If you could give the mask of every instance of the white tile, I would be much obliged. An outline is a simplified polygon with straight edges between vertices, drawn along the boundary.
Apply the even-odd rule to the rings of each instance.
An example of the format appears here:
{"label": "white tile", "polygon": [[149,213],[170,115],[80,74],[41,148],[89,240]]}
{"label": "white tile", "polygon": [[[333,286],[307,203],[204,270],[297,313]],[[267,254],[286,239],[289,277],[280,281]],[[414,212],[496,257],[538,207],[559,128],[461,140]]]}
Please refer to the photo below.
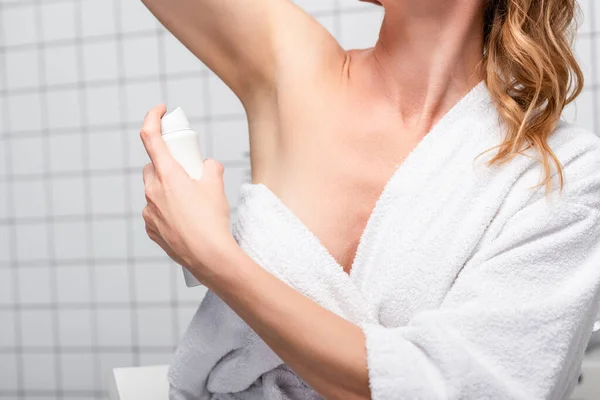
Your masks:
{"label": "white tile", "polygon": [[152,35],[147,37],[137,37],[127,38],[122,41],[125,71],[125,77],[128,78],[136,77],[157,76],[158,72],[158,44],[156,36]]}
{"label": "white tile", "polygon": [[56,271],[57,297],[58,303],[73,303],[86,304],[91,301],[90,284],[90,267],[82,265],[73,266],[69,265],[59,266]]}
{"label": "white tile", "polygon": [[93,256],[98,259],[106,259],[123,258],[127,256],[127,237],[128,231],[127,222],[124,220],[109,220],[99,221],[93,221],[93,240],[92,244],[93,250]]}
{"label": "white tile", "polygon": [[245,182],[249,181],[248,168],[240,167],[226,167],[224,173],[225,191],[231,208],[237,207],[239,200],[239,192],[241,184]]}
{"label": "white tile", "polygon": [[80,171],[84,168],[83,151],[84,147],[83,146],[82,135],[78,134],[52,134],[49,139],[50,155],[50,168],[52,172],[71,172]]}
{"label": "white tile", "polygon": [[110,40],[112,41],[93,42],[86,44],[83,48],[83,56],[84,76],[85,82],[104,80],[116,80],[118,77],[118,66],[117,59],[118,51],[116,41]]}
{"label": "white tile", "polygon": [[178,269],[176,286],[177,290],[177,297],[178,301],[183,302],[188,302],[193,303],[199,305],[202,300],[207,292],[207,288],[202,285],[190,288],[185,285],[184,277],[180,266],[174,267]]}
{"label": "white tile", "polygon": [[337,38],[338,34],[337,29],[336,18],[333,16],[319,16],[319,17],[315,19],[335,38]]}
{"label": "white tile", "polygon": [[[381,10],[381,7],[370,3],[362,2],[355,0],[337,0],[340,10],[344,11],[349,10],[356,12],[356,10],[364,10],[368,12],[372,12],[374,10]],[[331,2],[333,0],[327,0]],[[343,17],[346,14],[342,14]]]}
{"label": "white tile", "polygon": [[590,4],[592,0],[577,0],[581,8],[582,13],[580,15],[578,12],[578,21],[580,24],[578,32],[582,33],[587,33],[592,31],[591,20],[592,17]]}
{"label": "white tile", "polygon": [[134,366],[132,355],[128,353],[123,352],[118,354],[112,353],[99,354],[100,364],[100,374],[99,378],[98,378],[100,382],[108,382],[108,379],[112,377],[111,375],[114,368],[125,367],[130,367]]}
{"label": "white tile", "polygon": [[171,275],[173,267],[168,262],[162,263],[143,263],[139,262],[134,266],[136,273],[135,272],[136,282],[135,286],[136,292],[136,301],[140,303],[149,302],[163,302],[167,303],[172,300],[171,291]]}
{"label": "white tile", "polygon": [[23,373],[23,381],[24,385],[27,389],[32,391],[39,390],[55,390],[56,388],[55,365],[56,367],[55,355],[51,354],[43,354],[25,353],[22,356],[24,375]]}
{"label": "white tile", "polygon": [[130,206],[129,211],[135,215],[141,218],[142,209],[146,206],[147,202],[145,196],[145,191],[144,187],[142,173],[141,168],[138,172],[129,174],[128,181],[130,189]]}
{"label": "white tile", "polygon": [[340,44],[346,49],[359,49],[370,48],[376,43],[381,25],[383,13],[375,10],[377,12],[353,13],[344,14],[340,20],[341,38]]}
{"label": "white tile", "polygon": [[156,19],[148,10],[141,1],[120,1],[119,3],[121,12],[122,30],[124,32],[144,31],[153,30],[158,28],[158,23]]}
{"label": "white tile", "polygon": [[[10,198],[9,183],[6,181],[0,180],[0,220],[8,218],[12,216],[12,210],[9,210],[10,206],[9,202]],[[2,259],[2,255],[0,255],[0,260]]]}
{"label": "white tile", "polygon": [[579,126],[594,132],[594,120],[595,114],[593,96],[593,92],[589,91],[583,91],[575,102],[567,106],[563,112],[564,119]]}
{"label": "white tile", "polygon": [[92,345],[92,333],[93,315],[90,310],[66,310],[59,310],[58,317],[58,322],[59,342],[61,346],[70,347],[68,346],[84,347],[88,347]]}
{"label": "white tile", "polygon": [[86,190],[83,177],[79,177],[56,177],[52,178],[52,208],[53,214],[58,216],[73,215],[81,215],[85,213],[85,196]]}
{"label": "white tile", "polygon": [[[593,27],[595,32],[599,32],[600,30],[600,23],[597,21],[600,21],[600,7],[596,6],[598,5],[596,3],[594,9],[594,14],[591,19],[593,18],[594,22],[594,27]],[[590,4],[592,1],[596,1],[594,0],[590,0]]]}
{"label": "white tile", "polygon": [[[3,238],[0,241],[0,262],[5,263],[9,262],[11,257],[12,248],[11,244],[10,237],[11,232],[9,227],[5,225],[0,225],[0,238]],[[0,295],[0,304],[5,296]]]}
{"label": "white tile", "polygon": [[[94,371],[95,373],[94,356],[90,353],[84,354],[61,354],[60,357],[61,370],[62,386],[63,390],[71,390],[90,391],[96,389]],[[106,381],[104,381],[103,385],[104,387]]]}
{"label": "white tile", "polygon": [[140,218],[132,221],[133,229],[134,247],[133,245],[134,253],[135,257],[157,257],[161,258],[166,256],[164,252],[159,245],[152,241],[148,236],[145,230],[145,223],[140,214]]}
{"label": "white tile", "polygon": [[592,85],[597,78],[593,76],[592,47],[592,42],[590,36],[579,36],[575,42],[574,51],[575,55],[580,66],[583,72],[586,85]]}
{"label": "white tile", "polygon": [[169,365],[174,357],[173,353],[169,351],[163,352],[145,352],[140,354],[140,365],[148,365],[150,366],[155,365]]}
{"label": "white tile", "polygon": [[75,2],[70,2],[45,3],[41,3],[41,11],[42,19],[41,24],[44,41],[50,41],[64,39],[71,39],[75,37]]}
{"label": "white tile", "polygon": [[179,340],[187,330],[191,321],[197,310],[197,307],[180,306],[177,310],[178,314],[179,332],[180,336]]}
{"label": "white tile", "polygon": [[130,283],[128,266],[125,264],[118,264],[114,265],[96,265],[94,275],[96,287],[96,301],[100,303],[123,302],[128,302],[130,299]]}
{"label": "white tile", "polygon": [[87,228],[85,222],[81,221],[57,221],[53,223],[54,237],[54,254],[58,260],[64,260],[81,259],[87,257],[88,253],[87,248]]}
{"label": "white tile", "polygon": [[126,85],[126,102],[127,112],[126,121],[133,123],[139,123],[140,129],[145,116],[148,111],[155,106],[164,102],[161,93],[160,86],[158,80],[153,80],[148,82],[130,83]]}
{"label": "white tile", "polygon": [[10,310],[0,310],[0,327],[3,327],[0,330],[0,348],[13,347],[16,345],[15,334],[16,319],[16,315],[14,311]]}
{"label": "white tile", "polygon": [[314,12],[330,12],[334,10],[336,5],[334,1],[330,0],[294,0],[293,2],[307,12],[311,13]]}
{"label": "white tile", "polygon": [[45,266],[37,267],[32,267],[21,268],[17,269],[18,283],[19,302],[25,304],[44,304],[48,303],[52,300],[51,285],[53,272],[51,271],[49,266]]}
{"label": "white tile", "polygon": [[36,13],[33,3],[21,6],[4,8],[1,14],[3,22],[4,45],[15,45],[35,42],[37,37]]}
{"label": "white tile", "polygon": [[81,3],[81,19],[82,33],[84,37],[112,34],[116,33],[115,2],[104,0],[83,0]]}
{"label": "white tile", "polygon": [[96,125],[117,124],[121,122],[121,100],[118,86],[114,85],[104,87],[88,87],[86,90],[86,120],[89,125]]}
{"label": "white tile", "polygon": [[139,342],[141,346],[170,346],[174,344],[173,331],[172,311],[170,307],[157,307],[150,309],[137,309],[137,315]]}
{"label": "white tile", "polygon": [[125,196],[126,186],[126,180],[124,175],[109,175],[107,176],[94,176],[90,177],[91,190],[92,210],[92,214],[123,214],[126,209],[126,200]]}
{"label": "white tile", "polygon": [[245,111],[239,99],[227,85],[215,75],[211,75],[208,81],[209,82],[210,110],[213,115],[245,115]]}
{"label": "white tile", "polygon": [[[131,312],[129,309],[97,309],[97,337],[99,346],[130,346],[132,342],[131,321],[132,321]],[[112,368],[117,367],[126,366],[128,365],[116,365]]]}
{"label": "white tile", "polygon": [[74,128],[81,127],[81,111],[80,107],[81,101],[80,90],[76,89],[67,89],[69,90],[51,91],[47,92],[48,122],[48,128],[55,130],[59,130],[62,128]]}
{"label": "white tile", "polygon": [[[150,160],[146,152],[140,137],[139,129],[136,130],[132,129],[128,130],[124,133],[126,135],[129,142],[129,148],[128,167],[140,167],[140,175],[141,173],[141,168],[145,165],[150,162]],[[141,123],[140,126],[141,129]]]}
{"label": "white tile", "polygon": [[19,311],[21,327],[21,342],[24,347],[39,346],[53,346],[55,338],[54,333],[53,317],[52,313],[47,310],[32,310],[27,309]]}
{"label": "white tile", "polygon": [[17,359],[15,354],[9,354],[3,354],[0,358],[0,376],[2,376],[2,379],[0,379],[0,390],[14,391],[18,390],[19,386],[18,377],[18,365]]}
{"label": "white tile", "polygon": [[43,140],[41,137],[24,137],[20,138],[14,137],[10,139],[11,153],[12,173],[16,175],[27,174],[42,174],[45,170]]}
{"label": "white tile", "polygon": [[66,45],[62,46],[54,46],[45,48],[44,53],[45,74],[46,84],[50,86],[55,85],[74,83],[78,82],[80,78],[79,76],[77,54],[75,45]]}
{"label": "white tile", "polygon": [[23,181],[13,181],[11,193],[12,191],[14,210],[14,215],[16,218],[41,217],[48,215],[46,190],[46,186],[44,180],[27,180]]}
{"label": "white tile", "polygon": [[123,137],[122,129],[111,129],[109,130],[95,131],[88,134],[88,143],[89,165],[90,169],[95,170],[119,169],[124,167],[124,155],[123,142],[128,139]]}
{"label": "white tile", "polygon": [[16,230],[16,238],[17,242],[16,247],[16,253],[19,260],[23,261],[46,260],[48,257],[48,249],[47,242],[48,236],[46,224],[41,223],[39,224],[25,224],[17,225]]}
{"label": "white tile", "polygon": [[39,80],[40,70],[39,72],[40,61],[38,49],[27,49],[7,51],[4,55],[6,69],[7,85],[7,89],[11,90],[25,88],[35,87],[39,85]]}
{"label": "white tile", "polygon": [[39,93],[22,93],[20,94],[12,94],[7,97],[9,118],[9,132],[28,131],[37,131],[42,128],[41,119],[41,99]]}
{"label": "white tile", "polygon": [[[0,139],[7,133],[8,127],[8,117],[7,113],[5,109],[8,103],[3,96],[0,96]],[[0,70],[0,79],[4,79],[3,76],[6,72]],[[0,151],[6,147],[3,142],[0,146]]]}
{"label": "white tile", "polygon": [[205,95],[205,90],[204,85],[207,78],[201,77],[192,77],[194,78],[176,79],[169,79],[167,87],[167,103],[170,110],[171,110],[179,106],[184,110],[188,118],[200,118],[205,116],[206,105],[204,101]]}
{"label": "white tile", "polygon": [[249,152],[249,137],[247,121],[245,119],[237,121],[213,121],[211,127],[213,142],[214,158],[220,161],[244,161],[250,163],[246,154]]}
{"label": "white tile", "polygon": [[[8,165],[7,160],[9,156],[9,148],[8,150],[9,144],[8,140],[2,140],[2,129],[0,126],[0,160],[0,174],[0,180],[8,175]],[[0,114],[0,119],[2,118],[1,112]],[[0,103],[0,108],[2,105]],[[0,125],[2,125],[0,120]],[[1,194],[5,192],[0,192]]]}
{"label": "white tile", "polygon": [[164,36],[165,60],[165,69],[168,74],[172,74],[193,72],[208,71],[207,67],[176,38],[169,33]]}
{"label": "white tile", "polygon": [[[0,268],[0,305],[4,305],[13,304],[15,299],[14,300],[13,274],[17,273],[14,269],[8,268]],[[4,251],[3,243],[7,244],[8,240],[2,240],[0,243],[0,251]],[[7,228],[3,226],[0,226],[0,235],[4,234]],[[1,257],[0,260],[4,261]]]}

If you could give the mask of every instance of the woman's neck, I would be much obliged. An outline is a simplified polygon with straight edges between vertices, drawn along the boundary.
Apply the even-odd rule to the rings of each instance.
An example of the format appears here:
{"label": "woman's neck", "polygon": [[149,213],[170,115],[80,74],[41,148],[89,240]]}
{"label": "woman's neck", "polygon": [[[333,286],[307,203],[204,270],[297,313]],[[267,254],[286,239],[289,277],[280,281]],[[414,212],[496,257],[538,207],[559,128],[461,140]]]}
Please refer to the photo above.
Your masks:
{"label": "woman's neck", "polygon": [[419,2],[404,2],[398,1],[387,7],[378,42],[362,59],[362,68],[367,71],[371,88],[380,92],[393,105],[401,120],[409,128],[426,133],[453,105],[484,77],[482,65],[483,33],[483,6],[481,1],[467,0],[442,1],[438,0],[423,0]]}

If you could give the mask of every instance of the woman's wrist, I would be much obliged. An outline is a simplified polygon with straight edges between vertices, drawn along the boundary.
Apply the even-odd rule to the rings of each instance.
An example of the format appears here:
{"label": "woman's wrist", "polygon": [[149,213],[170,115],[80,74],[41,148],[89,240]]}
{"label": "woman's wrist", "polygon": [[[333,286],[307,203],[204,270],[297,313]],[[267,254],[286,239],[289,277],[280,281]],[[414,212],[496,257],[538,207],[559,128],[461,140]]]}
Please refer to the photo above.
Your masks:
{"label": "woman's wrist", "polygon": [[223,280],[227,280],[235,271],[236,264],[234,260],[239,257],[239,253],[243,251],[236,242],[232,235],[229,235],[209,246],[209,250],[201,257],[196,257],[196,261],[191,269],[194,275],[201,275],[195,277],[207,287],[211,284],[216,284]]}

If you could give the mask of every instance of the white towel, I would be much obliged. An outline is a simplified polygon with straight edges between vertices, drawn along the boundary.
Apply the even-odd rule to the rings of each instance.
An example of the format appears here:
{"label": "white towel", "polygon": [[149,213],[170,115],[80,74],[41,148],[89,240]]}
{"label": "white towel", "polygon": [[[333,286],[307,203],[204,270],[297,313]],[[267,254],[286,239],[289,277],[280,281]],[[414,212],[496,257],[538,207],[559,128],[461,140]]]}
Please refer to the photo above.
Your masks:
{"label": "white towel", "polygon": [[[311,299],[362,328],[366,338],[369,382],[373,399],[564,399],[572,391],[597,308],[600,285],[600,257],[590,258],[600,243],[600,139],[590,132],[562,122],[548,142],[564,167],[566,184],[561,196],[556,191],[546,200],[544,188],[530,189],[542,175],[536,158],[518,157],[503,166],[488,168],[483,165],[493,152],[473,162],[475,155],[501,142],[498,116],[483,81],[453,107],[411,153],[385,186],[360,241],[350,275],[346,274],[319,240],[264,184],[243,184],[234,236],[245,252],[264,268]],[[172,399],[320,399],[228,306],[209,290],[179,346],[169,373]]]}

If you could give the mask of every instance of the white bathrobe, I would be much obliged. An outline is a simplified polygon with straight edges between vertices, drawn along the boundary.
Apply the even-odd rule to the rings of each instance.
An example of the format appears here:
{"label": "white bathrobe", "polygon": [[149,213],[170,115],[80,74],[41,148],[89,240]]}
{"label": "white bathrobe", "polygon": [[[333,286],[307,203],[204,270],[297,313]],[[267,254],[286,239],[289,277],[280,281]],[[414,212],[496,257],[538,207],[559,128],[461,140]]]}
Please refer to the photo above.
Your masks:
{"label": "white bathrobe", "polygon": [[[559,195],[556,174],[553,193],[546,199],[544,186],[532,189],[544,175],[532,149],[502,166],[485,167],[484,162],[494,154],[494,149],[475,160],[476,155],[502,142],[498,115],[484,82],[480,82],[435,125],[391,177],[377,202],[361,238],[349,276],[314,235],[264,184],[243,184],[237,221],[232,232],[242,248],[261,266],[319,304],[361,327],[366,338],[367,363],[372,399],[565,399],[574,387],[599,300],[600,282],[600,175],[600,137],[562,121],[549,138],[549,145],[564,166],[565,188]],[[317,399],[321,398],[289,368],[228,306],[209,290],[177,350],[169,374],[172,399]]]}

